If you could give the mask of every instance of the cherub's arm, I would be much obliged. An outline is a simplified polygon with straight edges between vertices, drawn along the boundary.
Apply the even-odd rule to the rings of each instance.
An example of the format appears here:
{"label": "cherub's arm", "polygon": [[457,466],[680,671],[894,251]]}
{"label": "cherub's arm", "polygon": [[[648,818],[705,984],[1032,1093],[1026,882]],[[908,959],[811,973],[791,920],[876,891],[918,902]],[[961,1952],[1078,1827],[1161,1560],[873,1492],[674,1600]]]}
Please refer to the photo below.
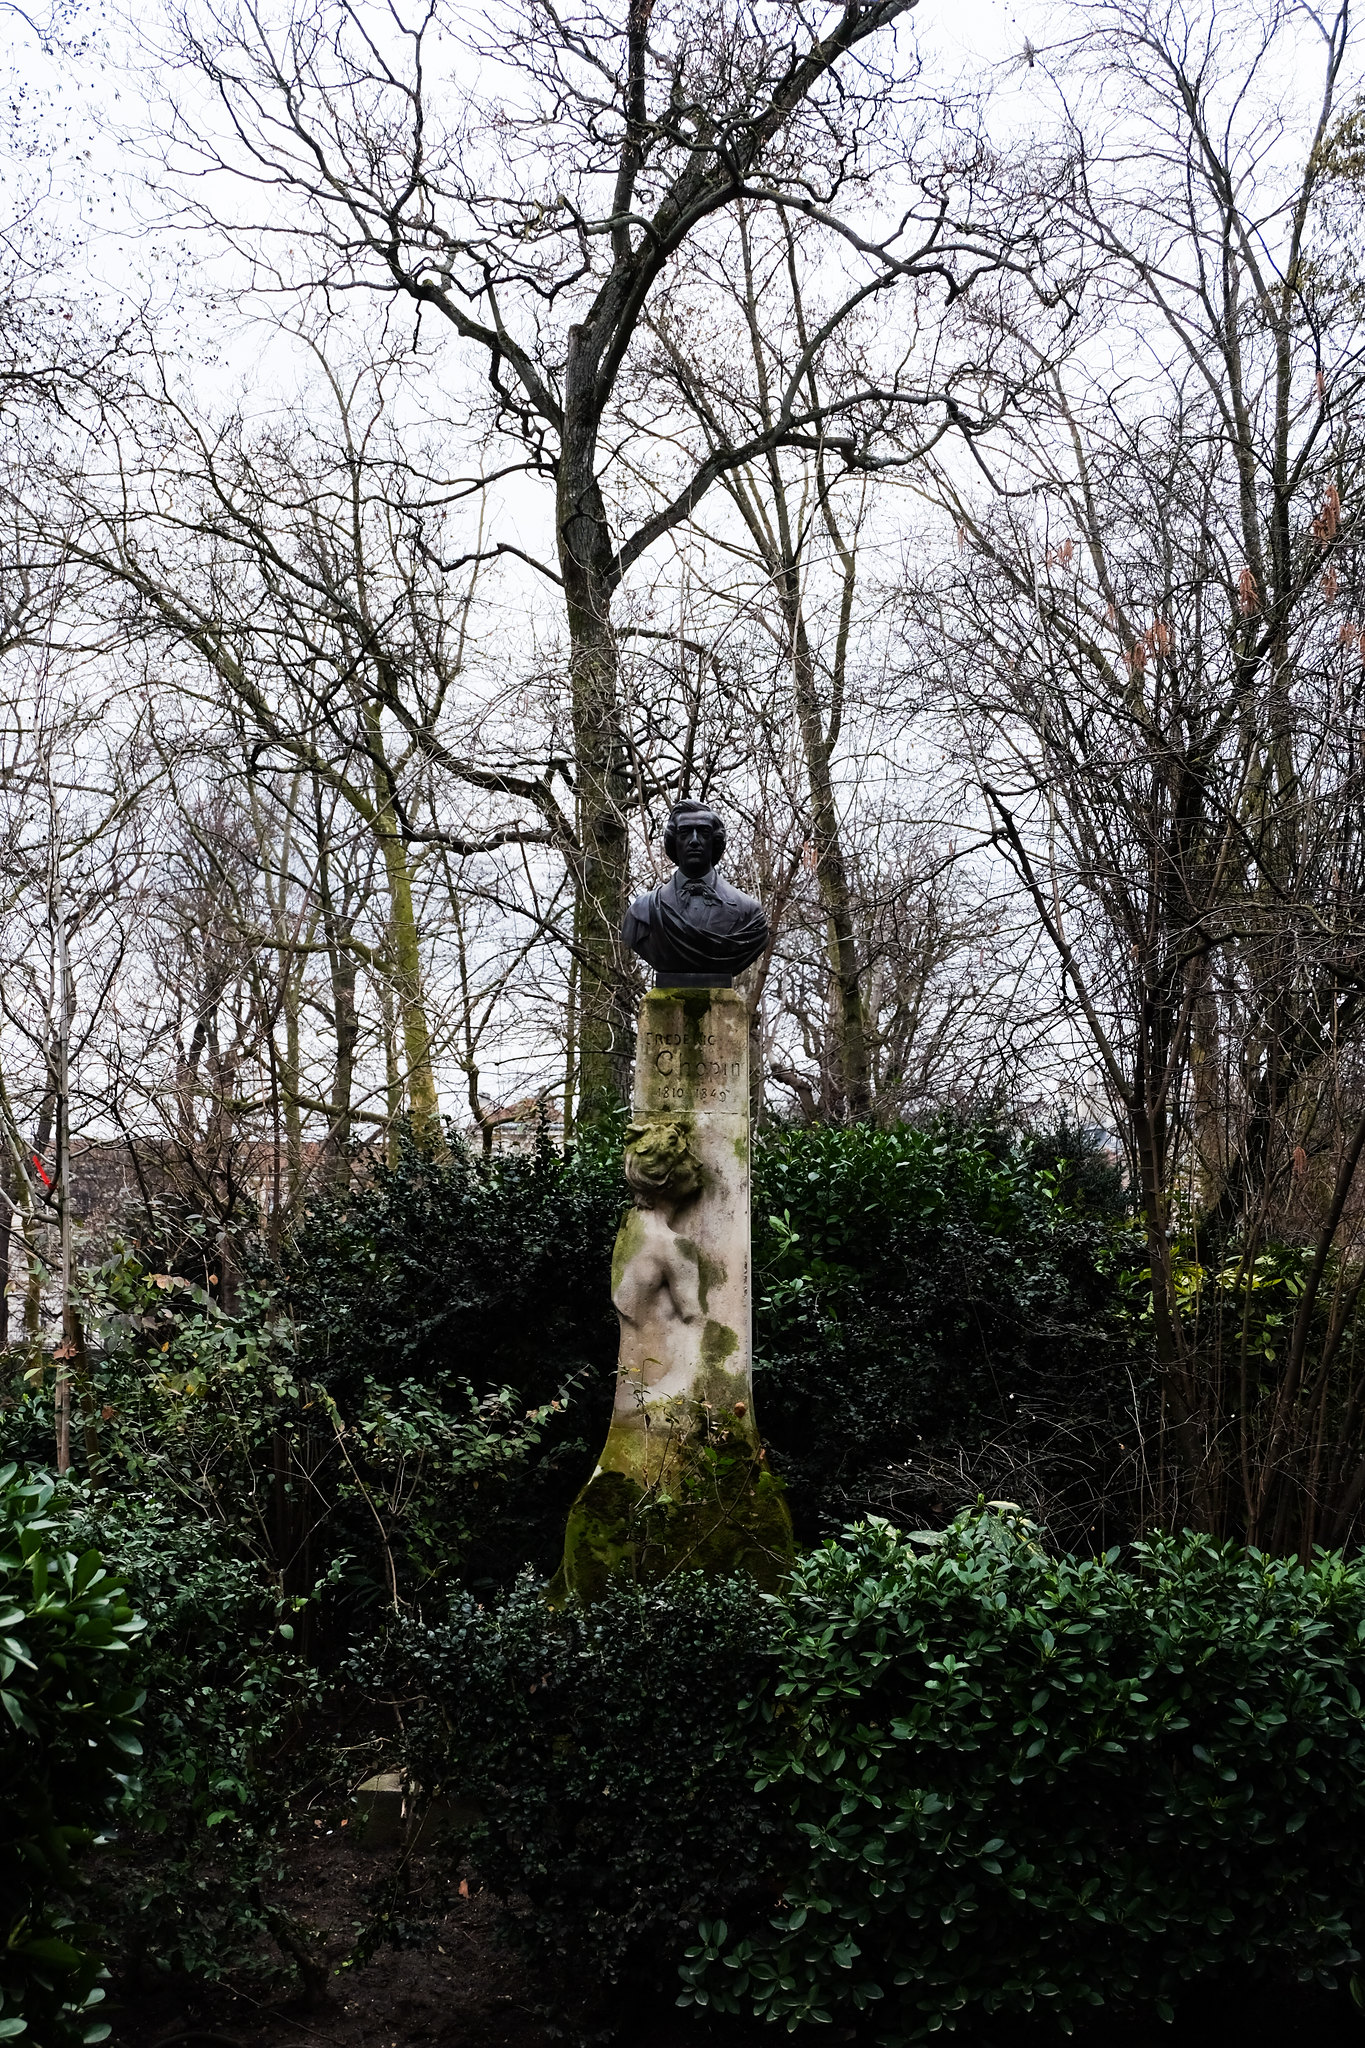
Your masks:
{"label": "cherub's arm", "polygon": [[676,1316],[682,1323],[689,1324],[699,1320],[703,1312],[700,1298],[699,1267],[695,1251],[690,1245],[683,1251],[684,1240],[671,1233],[665,1264],[665,1273]]}
{"label": "cherub's arm", "polygon": [[[671,1302],[669,1271],[672,1232],[653,1210],[632,1209],[623,1223],[622,1236],[631,1247],[613,1292],[613,1301],[623,1319],[637,1328],[642,1326],[663,1308],[666,1315]],[[623,1248],[622,1238],[618,1237],[617,1257]],[[668,1307],[659,1298],[665,1295],[669,1297]]]}
{"label": "cherub's arm", "polygon": [[634,1253],[625,1266],[613,1297],[618,1312],[627,1322],[638,1326],[646,1319],[650,1305],[665,1283],[665,1276],[655,1247],[647,1242]]}

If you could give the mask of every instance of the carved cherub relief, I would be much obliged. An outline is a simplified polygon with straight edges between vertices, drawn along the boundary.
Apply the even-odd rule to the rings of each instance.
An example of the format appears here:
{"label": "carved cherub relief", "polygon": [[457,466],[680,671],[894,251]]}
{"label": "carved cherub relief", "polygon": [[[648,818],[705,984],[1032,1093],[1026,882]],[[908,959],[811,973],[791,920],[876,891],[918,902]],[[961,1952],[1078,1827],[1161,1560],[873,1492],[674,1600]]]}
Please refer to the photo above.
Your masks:
{"label": "carved cherub relief", "polygon": [[617,1420],[643,1421],[645,1407],[690,1391],[696,1375],[698,1351],[697,1326],[704,1321],[708,1263],[698,1248],[677,1225],[702,1188],[704,1171],[691,1147],[689,1123],[681,1117],[629,1125],[626,1138],[625,1172],[636,1202],[621,1225],[614,1261],[613,1301],[621,1322],[621,1365],[616,1402]]}

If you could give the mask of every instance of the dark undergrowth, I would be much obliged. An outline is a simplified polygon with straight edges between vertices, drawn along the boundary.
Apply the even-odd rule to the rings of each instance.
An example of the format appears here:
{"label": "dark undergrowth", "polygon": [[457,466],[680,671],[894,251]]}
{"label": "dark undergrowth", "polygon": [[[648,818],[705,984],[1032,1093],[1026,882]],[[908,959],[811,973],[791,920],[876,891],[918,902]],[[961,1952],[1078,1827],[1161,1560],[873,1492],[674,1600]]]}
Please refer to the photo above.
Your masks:
{"label": "dark undergrowth", "polygon": [[[523,1572],[542,1580],[555,1568],[567,1506],[594,1463],[611,1403],[616,1341],[607,1271],[622,1202],[618,1131],[605,1130],[563,1159],[551,1147],[485,1162],[453,1146],[436,1158],[414,1146],[311,1207],[283,1250],[247,1249],[231,1310],[224,1308],[213,1240],[195,1216],[154,1211],[131,1221],[81,1279],[88,1356],[73,1476],[50,1497],[56,1548],[98,1551],[146,1625],[137,1653],[139,1761],[92,1794],[88,1825],[109,1837],[54,1907],[108,1959],[106,2013],[120,2038],[170,2043],[202,2023],[239,2039],[540,2041],[557,2027],[699,2039],[719,2021],[671,2007],[671,1934],[643,1971],[624,1971],[594,2016],[565,2002],[551,2021],[546,1984],[496,1944],[493,1894],[433,1891],[385,1904],[384,1858],[369,1854],[335,1877],[360,1784],[401,1764],[413,1705],[380,1674],[398,1627],[445,1627],[453,1605],[494,1612]],[[1141,1261],[1115,1174],[1078,1136],[948,1120],[909,1130],[772,1130],[755,1146],[754,1225],[757,1414],[806,1546],[869,1514],[900,1528],[938,1530],[978,1497],[1014,1501],[1055,1549],[1089,1557],[1131,1539],[1150,1512],[1140,1450],[1154,1417]],[[33,1470],[50,1462],[52,1367],[10,1353],[0,1456]],[[1243,2039],[1270,2010],[1317,2014],[1315,2040],[1357,2025],[1345,1998],[1302,1989],[1245,1993]],[[397,1984],[415,1982],[420,2016],[383,2018],[386,1991],[347,1998],[344,1986]],[[751,1860],[714,1832],[714,1889]],[[679,1943],[707,1910],[687,1893],[675,1913]],[[723,2022],[724,2039],[777,2038],[743,2017]],[[670,1682],[681,1712],[692,1697],[683,1671]],[[1130,2023],[1115,2015],[1100,2031],[1117,2043]],[[1209,2010],[1243,1995],[1230,1977]],[[450,1990],[465,1967],[473,2006]],[[1029,2039],[1034,2023],[1016,2017],[1008,2038]],[[651,1743],[647,1713],[630,1741]]]}

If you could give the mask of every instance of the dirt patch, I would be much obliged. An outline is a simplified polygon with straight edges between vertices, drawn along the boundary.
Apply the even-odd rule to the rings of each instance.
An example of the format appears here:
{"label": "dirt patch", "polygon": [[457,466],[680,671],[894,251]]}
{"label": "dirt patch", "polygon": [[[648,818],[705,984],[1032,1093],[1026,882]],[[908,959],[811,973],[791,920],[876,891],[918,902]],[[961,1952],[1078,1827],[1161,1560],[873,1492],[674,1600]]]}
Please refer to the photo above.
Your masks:
{"label": "dirt patch", "polygon": [[[476,1890],[450,1901],[449,1910],[403,1929],[404,1946],[380,1945],[363,1967],[345,1967],[359,1930],[370,1918],[369,1897],[384,1860],[340,1830],[299,1846],[283,1900],[296,1920],[316,1930],[332,1973],[327,1993],[309,2007],[298,2002],[273,2004],[250,1986],[203,1987],[182,1982],[111,1986],[107,2013],[113,2025],[113,2048],[564,2048],[567,2030],[540,2006],[543,1993],[520,1959],[497,1939],[495,1904]],[[1365,2048],[1365,2018],[1343,1993],[1298,1992],[1239,1994],[1234,1990],[1193,1997],[1174,2025],[1102,2014],[1067,2040],[1051,2022],[990,2022],[950,2037],[963,2048],[1212,2048],[1224,2042],[1256,2048]],[[665,1999],[615,2015],[620,2039],[635,2048],[778,2048],[790,2038],[784,2030],[680,2010]],[[823,2048],[854,2041],[851,2029],[821,2026],[800,2037]],[[420,1898],[427,1873],[421,1857],[414,1859],[414,1893]],[[863,2038],[875,2041],[875,2024]]]}
{"label": "dirt patch", "polygon": [[[111,1985],[106,2009],[118,2048],[303,2048],[326,2043],[328,2048],[563,2048],[566,2033],[542,2008],[543,1992],[517,1956],[497,1936],[497,1906],[476,1890],[450,1901],[450,1910],[438,1917],[414,1907],[414,1924],[402,1930],[401,1945],[383,1942],[360,1968],[346,1966],[358,1933],[371,1919],[370,1895],[385,1861],[340,1831],[299,1846],[281,1900],[295,1920],[315,1931],[332,1975],[326,1995],[312,2002],[272,2003],[250,1984],[214,1987],[174,1981]],[[718,2027],[662,2001],[631,2017],[628,2036],[656,2048],[700,2048],[709,2040],[777,2047],[778,2036],[751,2023]],[[413,1861],[413,1893],[420,1900],[428,1872],[420,1855]]]}

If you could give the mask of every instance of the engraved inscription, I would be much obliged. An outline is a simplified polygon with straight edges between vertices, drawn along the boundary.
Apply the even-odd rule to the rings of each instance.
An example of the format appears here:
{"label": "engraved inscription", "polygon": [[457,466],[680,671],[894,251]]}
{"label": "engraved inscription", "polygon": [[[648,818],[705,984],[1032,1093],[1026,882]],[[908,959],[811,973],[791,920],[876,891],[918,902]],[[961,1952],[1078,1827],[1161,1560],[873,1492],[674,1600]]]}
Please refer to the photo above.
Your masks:
{"label": "engraved inscription", "polygon": [[698,1081],[717,1080],[735,1080],[739,1078],[741,1064],[740,1060],[709,1057],[690,1048],[682,1051],[666,1045],[655,1052],[653,1062],[656,1073],[662,1078]]}
{"label": "engraved inscription", "polygon": [[662,1100],[670,1102],[690,1101],[698,1106],[726,1106],[740,1101],[742,1061],[709,1055],[703,1045],[682,1045],[663,1034],[651,1034],[655,1039],[664,1039],[653,1047],[652,1064],[658,1085],[652,1092]]}

